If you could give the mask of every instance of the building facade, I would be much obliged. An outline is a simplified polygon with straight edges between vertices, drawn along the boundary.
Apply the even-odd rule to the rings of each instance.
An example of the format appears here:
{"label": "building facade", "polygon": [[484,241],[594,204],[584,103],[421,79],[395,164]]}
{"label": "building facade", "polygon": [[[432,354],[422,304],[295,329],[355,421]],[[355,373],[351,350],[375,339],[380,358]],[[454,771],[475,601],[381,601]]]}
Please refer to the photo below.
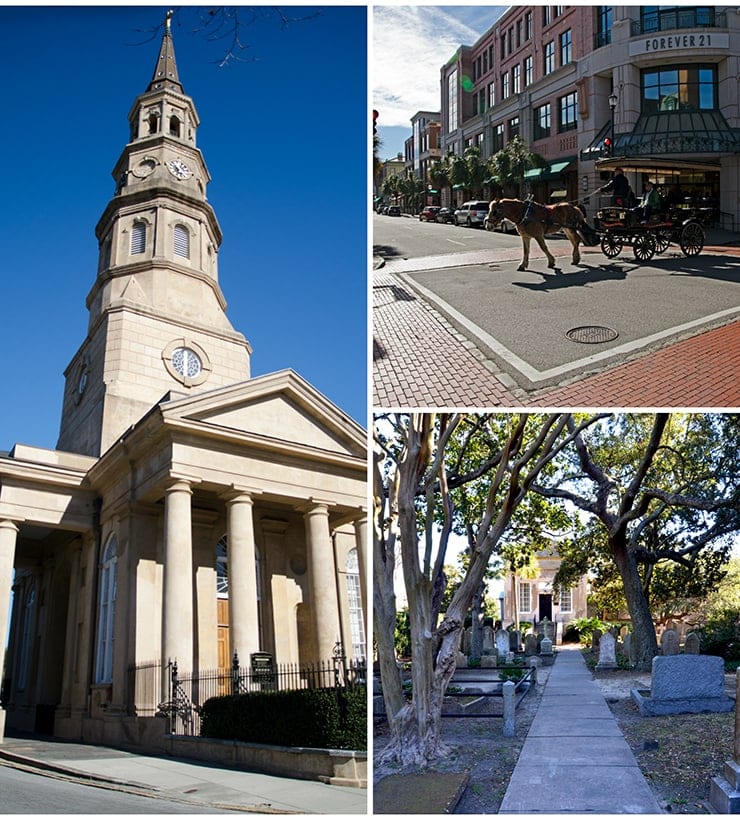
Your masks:
{"label": "building facade", "polygon": [[180,81],[168,22],[151,82],[129,110],[130,136],[113,170],[117,190],[98,221],[99,265],[88,299],[88,333],[67,368],[59,441],[55,451],[20,445],[0,457],[0,612],[12,611],[3,683],[3,725],[94,742],[143,744],[159,724],[153,713],[166,696],[167,674],[159,691],[145,691],[135,673],[137,666],[175,662],[183,674],[229,666],[235,652],[245,666],[254,653],[268,653],[276,664],[330,661],[338,642],[349,657],[365,656],[366,432],[291,369],[251,378],[249,342],[229,322],[218,280],[219,222],[205,195],[210,176],[197,143],[198,113]]}
{"label": "building facade", "polygon": [[442,154],[440,140],[440,117],[439,112],[419,111],[411,118],[412,130],[412,136],[405,143],[405,174],[412,174],[419,179],[427,182],[427,192],[425,196],[425,204],[432,204],[438,192],[431,183],[429,171],[434,162],[440,161]]}
{"label": "building facade", "polygon": [[[546,164],[527,173],[526,185],[539,201],[580,200],[605,183],[596,161],[607,156],[641,159],[642,169],[627,174],[638,197],[648,176],[667,191],[680,191],[686,198],[714,200],[722,226],[734,230],[740,225],[740,159],[740,119],[737,78],[740,65],[740,13],[736,7],[630,6],[515,6],[508,9],[473,46],[463,46],[441,72],[442,151],[460,154],[469,146],[478,146],[484,158],[491,157],[518,134],[532,151],[545,158]],[[650,157],[676,167],[649,169]]]}

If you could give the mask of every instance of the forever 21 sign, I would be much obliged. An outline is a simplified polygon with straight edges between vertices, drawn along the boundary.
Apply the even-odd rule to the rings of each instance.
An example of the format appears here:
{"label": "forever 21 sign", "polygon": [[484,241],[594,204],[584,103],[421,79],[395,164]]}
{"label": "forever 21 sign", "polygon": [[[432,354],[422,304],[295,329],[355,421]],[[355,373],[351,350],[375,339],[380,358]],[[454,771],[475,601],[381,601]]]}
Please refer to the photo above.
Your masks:
{"label": "forever 21 sign", "polygon": [[629,51],[631,56],[639,54],[647,54],[676,49],[719,48],[727,48],[729,44],[729,35],[725,33],[692,32],[682,34],[664,35],[646,38],[630,43]]}

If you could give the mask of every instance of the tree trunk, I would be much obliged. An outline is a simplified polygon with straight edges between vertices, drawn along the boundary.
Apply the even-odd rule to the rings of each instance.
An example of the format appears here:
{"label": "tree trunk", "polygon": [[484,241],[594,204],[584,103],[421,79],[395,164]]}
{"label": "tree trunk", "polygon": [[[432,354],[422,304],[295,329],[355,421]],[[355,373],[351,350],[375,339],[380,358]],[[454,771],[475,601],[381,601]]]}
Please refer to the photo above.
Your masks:
{"label": "tree trunk", "polygon": [[610,535],[610,547],[623,583],[625,597],[632,622],[633,634],[633,643],[637,669],[641,671],[651,671],[653,658],[659,653],[655,629],[648,603],[643,591],[642,584],[634,554],[629,550],[623,538],[614,538]]}
{"label": "tree trunk", "polygon": [[469,657],[473,659],[480,659],[483,651],[483,625],[484,619],[483,602],[485,591],[485,583],[481,583],[473,598],[471,608],[471,645]]}

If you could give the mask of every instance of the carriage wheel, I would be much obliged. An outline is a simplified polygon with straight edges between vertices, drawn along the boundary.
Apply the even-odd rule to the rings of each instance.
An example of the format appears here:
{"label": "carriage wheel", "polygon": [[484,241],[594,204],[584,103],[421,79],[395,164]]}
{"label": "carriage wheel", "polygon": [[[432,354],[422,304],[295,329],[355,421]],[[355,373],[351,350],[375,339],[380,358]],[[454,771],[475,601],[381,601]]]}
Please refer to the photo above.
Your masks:
{"label": "carriage wheel", "polygon": [[603,253],[609,258],[615,258],[621,253],[623,246],[623,242],[619,237],[607,232],[602,236],[600,246]]}
{"label": "carriage wheel", "polygon": [[656,253],[660,254],[664,252],[669,247],[670,241],[670,235],[667,231],[657,232],[655,236],[656,242]]}
{"label": "carriage wheel", "polygon": [[695,222],[690,222],[683,227],[680,236],[680,247],[685,256],[696,256],[702,251],[705,237],[703,229],[699,223]]}
{"label": "carriage wheel", "polygon": [[645,232],[645,233],[638,234],[634,237],[633,246],[633,252],[635,257],[641,262],[649,261],[654,255],[656,251],[656,239],[654,234]]}

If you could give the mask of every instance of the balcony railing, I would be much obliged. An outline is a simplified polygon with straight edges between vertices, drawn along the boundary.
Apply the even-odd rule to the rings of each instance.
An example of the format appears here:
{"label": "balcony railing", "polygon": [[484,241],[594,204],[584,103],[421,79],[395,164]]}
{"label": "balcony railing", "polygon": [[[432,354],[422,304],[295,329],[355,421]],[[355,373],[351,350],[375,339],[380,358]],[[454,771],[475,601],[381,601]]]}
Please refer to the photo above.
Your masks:
{"label": "balcony railing", "polygon": [[658,32],[680,29],[697,28],[723,28],[727,25],[725,12],[718,12],[714,7],[707,6],[703,7],[674,7],[645,14],[638,20],[633,20],[631,24],[631,35],[636,36]]}

